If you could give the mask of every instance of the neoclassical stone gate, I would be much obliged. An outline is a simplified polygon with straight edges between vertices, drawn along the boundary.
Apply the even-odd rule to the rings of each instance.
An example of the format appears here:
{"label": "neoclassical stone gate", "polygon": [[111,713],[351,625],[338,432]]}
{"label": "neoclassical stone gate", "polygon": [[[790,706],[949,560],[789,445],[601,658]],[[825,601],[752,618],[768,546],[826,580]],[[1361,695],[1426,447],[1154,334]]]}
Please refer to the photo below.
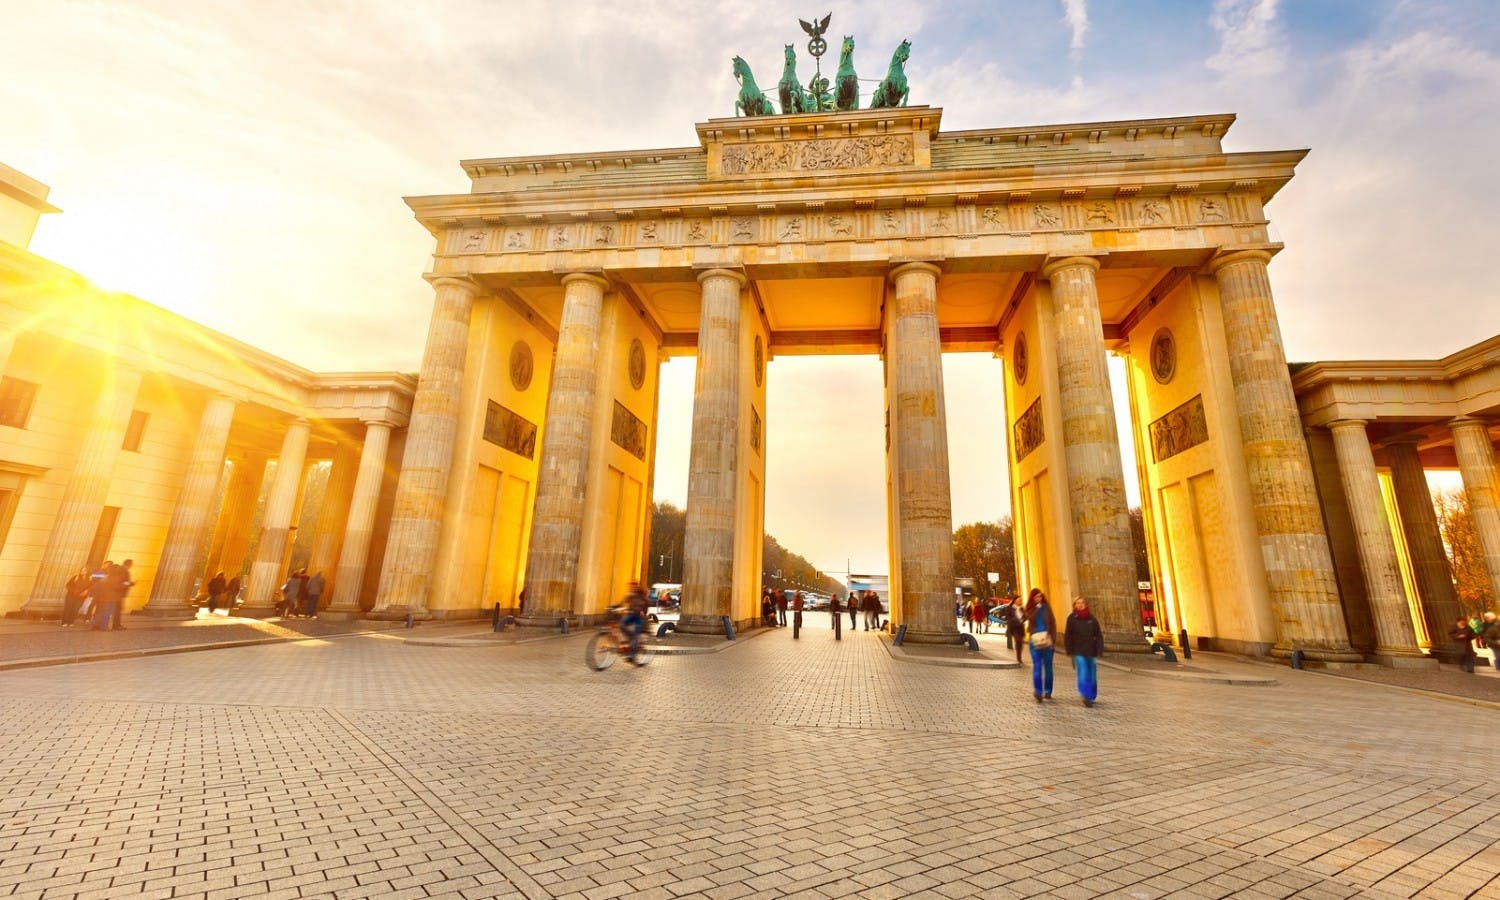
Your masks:
{"label": "neoclassical stone gate", "polygon": [[[672,354],[697,354],[681,629],[710,633],[757,616],[764,489],[765,363],[777,354],[880,353],[885,365],[892,617],[912,641],[954,641],[950,499],[941,352],[986,350],[1005,355],[1009,460],[1021,586],[1040,586],[1058,601],[1087,595],[1115,648],[1144,650],[1106,353],[1126,359],[1143,495],[1158,575],[1180,619],[1227,650],[1354,660],[1272,302],[1265,204],[1289,181],[1304,151],[1224,153],[1230,115],[940,132],[941,109],[908,108],[711,120],[698,125],[694,147],[470,160],[471,193],[408,199],[439,244],[430,275],[436,298],[397,494],[375,615],[469,615],[527,592],[524,621],[545,625],[593,617],[644,570],[656,433],[658,363]],[[1415,638],[1393,615],[1382,653],[1416,653]]]}

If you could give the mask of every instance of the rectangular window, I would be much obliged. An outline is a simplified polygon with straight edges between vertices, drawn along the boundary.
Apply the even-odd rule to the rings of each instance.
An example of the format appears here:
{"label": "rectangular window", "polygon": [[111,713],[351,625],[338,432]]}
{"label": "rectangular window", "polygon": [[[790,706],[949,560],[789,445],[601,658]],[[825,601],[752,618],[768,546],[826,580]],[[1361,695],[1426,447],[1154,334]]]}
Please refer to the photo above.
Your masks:
{"label": "rectangular window", "polygon": [[149,418],[149,414],[140,410],[134,410],[131,415],[122,446],[125,451],[139,452],[145,427]]}
{"label": "rectangular window", "polygon": [[38,388],[37,384],[10,377],[0,377],[0,425],[18,428],[25,428],[33,405]]}

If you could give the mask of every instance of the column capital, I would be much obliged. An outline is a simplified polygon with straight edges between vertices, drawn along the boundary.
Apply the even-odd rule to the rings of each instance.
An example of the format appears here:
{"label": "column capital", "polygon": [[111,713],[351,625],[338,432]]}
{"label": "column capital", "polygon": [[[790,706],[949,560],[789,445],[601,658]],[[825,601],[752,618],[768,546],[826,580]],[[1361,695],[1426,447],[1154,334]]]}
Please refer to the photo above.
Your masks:
{"label": "column capital", "polygon": [[562,275],[561,282],[565,288],[572,283],[582,283],[594,285],[602,292],[608,288],[609,283],[599,271],[574,271]]}
{"label": "column capital", "polygon": [[1205,267],[1212,274],[1216,274],[1222,267],[1242,262],[1258,261],[1264,265],[1268,265],[1272,257],[1272,252],[1265,249],[1235,249],[1237,250],[1221,251],[1209,260]]}
{"label": "column capital", "polygon": [[1339,430],[1346,430],[1357,428],[1361,431],[1365,431],[1367,424],[1367,420],[1360,418],[1350,418],[1346,417],[1333,420],[1329,422],[1327,426],[1330,431]]}
{"label": "column capital", "polygon": [[435,291],[446,287],[460,289],[472,295],[480,294],[480,288],[474,281],[466,276],[444,275],[430,275],[425,276]]}
{"label": "column capital", "polygon": [[391,429],[396,427],[393,423],[383,417],[361,417],[360,421],[367,429],[371,427],[383,427]]}
{"label": "column capital", "polygon": [[935,262],[922,260],[894,263],[889,271],[889,277],[893,280],[908,272],[929,272],[935,279],[941,276],[942,270]]}
{"label": "column capital", "polygon": [[720,267],[716,267],[698,271],[696,278],[701,285],[711,278],[729,278],[734,280],[742,287],[748,283],[748,278],[742,271]]}
{"label": "column capital", "polygon": [[1073,267],[1084,267],[1096,272],[1101,266],[1100,258],[1093,256],[1073,255],[1062,257],[1050,257],[1043,264],[1040,274],[1043,279],[1050,280],[1053,275],[1061,269]]}
{"label": "column capital", "polygon": [[1454,417],[1447,422],[1448,427],[1452,430],[1457,428],[1476,427],[1484,429],[1487,431],[1490,426],[1489,422],[1479,417],[1466,415],[1460,415]]}

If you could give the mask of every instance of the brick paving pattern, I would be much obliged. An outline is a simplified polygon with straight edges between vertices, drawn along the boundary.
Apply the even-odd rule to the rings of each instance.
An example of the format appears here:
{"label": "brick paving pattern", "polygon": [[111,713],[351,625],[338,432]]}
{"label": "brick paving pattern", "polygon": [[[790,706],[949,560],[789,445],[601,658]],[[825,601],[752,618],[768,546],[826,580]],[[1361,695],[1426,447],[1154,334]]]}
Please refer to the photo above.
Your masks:
{"label": "brick paving pattern", "polygon": [[755,636],[721,653],[659,656],[647,669],[586,670],[582,635],[515,642],[425,642],[394,632],[0,672],[0,897],[570,897],[1052,897],[1189,898],[1500,897],[1500,711],[1352,681],[1205,655],[1204,667],[1275,675],[1276,685],[1246,686],[1191,682],[1104,670],[1098,707],[1080,705],[1066,658],[1058,658],[1056,702],[1038,706],[1030,696],[1030,671],[927,666],[895,660],[874,634],[856,633],[835,644],[824,622],[793,642],[789,628]]}

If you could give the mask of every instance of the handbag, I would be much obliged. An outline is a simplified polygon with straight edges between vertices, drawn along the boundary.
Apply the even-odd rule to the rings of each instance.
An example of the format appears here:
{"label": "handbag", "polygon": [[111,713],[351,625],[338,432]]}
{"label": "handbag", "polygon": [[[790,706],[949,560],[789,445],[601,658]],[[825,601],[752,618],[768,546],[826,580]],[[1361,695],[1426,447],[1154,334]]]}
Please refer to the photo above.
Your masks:
{"label": "handbag", "polygon": [[1048,631],[1034,632],[1030,637],[1030,641],[1032,648],[1040,650],[1051,649],[1053,645],[1052,633]]}

